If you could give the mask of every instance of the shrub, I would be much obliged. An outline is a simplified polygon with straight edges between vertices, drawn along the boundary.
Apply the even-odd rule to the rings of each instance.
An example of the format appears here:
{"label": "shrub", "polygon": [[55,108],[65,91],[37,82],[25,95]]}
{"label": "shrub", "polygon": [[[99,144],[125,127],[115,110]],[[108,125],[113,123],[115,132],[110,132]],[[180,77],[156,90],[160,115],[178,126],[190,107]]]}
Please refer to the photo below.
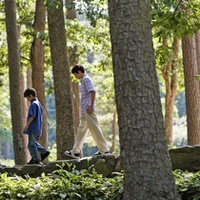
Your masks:
{"label": "shrub", "polygon": [[60,169],[55,171],[51,174],[47,175],[43,174],[39,177],[35,178],[32,178],[28,176],[24,178],[14,175],[16,176],[9,177],[7,173],[3,173],[0,177],[0,200],[7,199],[15,199],[48,200],[60,200],[64,199],[71,200],[107,200],[105,199],[114,200],[118,200],[122,199],[122,195],[123,189],[122,190],[123,173],[117,173],[113,174],[113,178],[106,178],[101,175],[96,173],[93,169],[79,171],[74,168],[69,171],[64,170],[62,167]]}

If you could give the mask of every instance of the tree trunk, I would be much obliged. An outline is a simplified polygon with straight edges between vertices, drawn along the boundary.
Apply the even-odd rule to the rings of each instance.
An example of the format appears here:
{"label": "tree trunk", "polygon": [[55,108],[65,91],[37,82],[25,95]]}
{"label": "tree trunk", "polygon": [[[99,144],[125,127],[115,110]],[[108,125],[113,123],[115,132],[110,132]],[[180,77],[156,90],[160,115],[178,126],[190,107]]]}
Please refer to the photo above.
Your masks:
{"label": "tree trunk", "polygon": [[[71,83],[72,87],[73,101],[73,111],[74,131],[75,131],[74,135],[76,138],[77,130],[79,125],[80,119],[80,104],[79,99],[80,101],[79,88],[79,83],[75,81],[72,81]],[[73,20],[76,18],[76,14],[74,6],[71,5],[74,5],[72,0],[65,0],[66,7],[67,11],[67,19]],[[70,47],[68,48],[69,62],[69,66],[73,66],[77,64],[78,62],[78,57],[76,53],[77,49],[77,47]]]}
{"label": "tree trunk", "polygon": [[195,37],[190,38],[190,37],[186,35],[182,37],[183,57],[184,72],[185,82],[186,103],[187,121],[187,126],[188,144],[191,145],[195,145],[200,143],[200,136],[199,132],[200,128],[200,101],[199,86],[199,82],[193,77],[198,74],[197,63]]}
{"label": "tree trunk", "polygon": [[198,74],[200,74],[200,31],[199,29],[195,35],[196,50],[197,64],[198,70]]}
{"label": "tree trunk", "polygon": [[45,97],[44,82],[44,46],[43,42],[44,36],[45,27],[46,11],[44,3],[44,0],[37,0],[36,3],[35,19],[34,20],[33,28],[35,32],[31,48],[31,53],[30,58],[32,66],[32,78],[33,88],[35,88],[37,92],[37,96],[43,107],[43,116],[42,135],[40,141],[41,145],[47,148],[48,144],[47,124],[46,103]]}
{"label": "tree trunk", "polygon": [[[25,126],[26,122],[27,112],[28,112],[27,108],[28,108],[26,99],[24,98],[22,98],[22,109],[23,123],[23,127]],[[25,145],[25,149],[27,160],[26,162],[28,162],[31,158],[28,148],[28,136],[27,134],[23,134],[24,141]],[[21,96],[23,97],[25,89],[25,83],[24,76],[21,72]]]}
{"label": "tree trunk", "polygon": [[74,128],[73,123],[72,100],[70,78],[69,66],[67,58],[66,40],[65,29],[64,17],[63,8],[63,1],[60,0],[52,2],[50,1],[47,2],[48,14],[49,38],[50,38],[51,55],[53,68],[54,86],[55,93],[56,115],[56,129],[57,151],[57,159],[65,159],[64,151],[69,150],[72,148],[74,141]]}
{"label": "tree trunk", "polygon": [[116,148],[116,143],[117,129],[117,115],[116,110],[114,110],[113,117],[112,132],[112,147],[111,148],[112,152],[115,152]]}
{"label": "tree trunk", "polygon": [[74,131],[75,131],[74,134],[74,138],[76,137],[77,131],[79,125],[80,119],[80,105],[79,98],[80,100],[79,88],[79,84],[76,82],[72,82],[71,84],[72,88],[73,98],[73,111]]}
{"label": "tree trunk", "polygon": [[18,35],[16,17],[16,5],[15,1],[11,0],[6,0],[5,3],[6,25],[7,36],[8,48],[8,58],[9,70],[10,92],[11,111],[12,121],[12,127],[13,137],[14,151],[15,163],[18,164],[22,164],[26,163],[26,157],[24,140],[22,132],[23,128],[22,106],[22,99],[20,87],[20,59],[19,52]]}
{"label": "tree trunk", "polygon": [[176,188],[168,151],[165,138],[164,127],[159,91],[158,82],[156,74],[154,55],[152,42],[150,12],[150,8],[149,1],[132,0],[128,1],[115,1],[109,0],[109,6],[110,28],[112,47],[112,55],[114,71],[114,79],[119,128],[121,157],[124,168],[124,189],[123,200],[145,200],[166,199],[170,200],[179,198]]}
{"label": "tree trunk", "polygon": [[[167,142],[168,145],[172,145],[172,138],[173,126],[174,106],[175,98],[177,93],[178,73],[177,71],[178,63],[177,64],[179,49],[179,41],[177,38],[173,38],[172,48],[173,50],[173,56],[172,60],[168,60],[171,62],[166,64],[163,75],[165,82],[166,93],[165,100],[165,130]],[[163,45],[167,47],[168,49],[168,45],[165,40]]]}

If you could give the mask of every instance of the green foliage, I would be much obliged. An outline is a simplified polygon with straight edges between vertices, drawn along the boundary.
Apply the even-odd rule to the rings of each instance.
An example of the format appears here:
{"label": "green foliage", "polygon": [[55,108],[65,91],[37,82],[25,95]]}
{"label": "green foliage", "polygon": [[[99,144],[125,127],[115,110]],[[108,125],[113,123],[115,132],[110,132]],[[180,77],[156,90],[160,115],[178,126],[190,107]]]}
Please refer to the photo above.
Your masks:
{"label": "green foliage", "polygon": [[200,185],[200,171],[199,171],[195,173],[190,172],[186,171],[184,172],[180,170],[176,170],[175,172],[174,170],[174,174],[176,181],[176,185],[180,194],[181,194],[182,200],[199,200],[200,198],[200,189],[199,191]]}
{"label": "green foliage", "polygon": [[88,199],[105,200],[107,199],[112,200],[117,200],[122,199],[122,195],[123,189],[122,190],[123,173],[115,173],[113,178],[103,178],[102,175],[98,174],[92,169],[79,171],[75,169],[70,165],[67,166],[72,171],[67,171],[63,169],[65,167],[64,163],[60,168],[47,176],[44,174],[40,175],[42,177],[32,178],[28,176],[24,178],[15,175],[15,176],[10,177],[5,173],[1,174],[0,181],[0,185],[1,189],[0,194],[0,200],[7,199],[29,199],[36,200],[34,199],[47,200],[51,200],[55,199],[57,200],[61,199],[76,200],[90,200]]}
{"label": "green foliage", "polygon": [[87,18],[92,26],[96,26],[97,21],[100,19],[104,19],[108,20],[107,3],[107,1],[101,0],[96,0],[90,1],[92,0],[86,0],[80,1],[76,0],[75,3],[75,7],[76,11],[80,14],[85,14]]}
{"label": "green foliage", "polygon": [[[179,1],[179,0],[173,1],[175,0],[151,0],[151,10],[153,33],[155,52],[156,61],[158,72],[161,78],[164,73],[164,66],[171,63],[173,59],[173,53],[172,44],[173,38],[177,38],[181,39],[183,35],[192,36],[196,31],[200,29],[200,5],[199,0],[190,1],[186,0]],[[179,85],[178,89],[181,90],[184,83],[182,61],[181,54],[176,62],[180,65],[176,71],[170,71],[171,75],[174,73],[178,73],[179,77]],[[164,45],[166,43],[169,45]]]}
{"label": "green foliage", "polygon": [[174,37],[181,38],[183,34],[184,35],[193,35],[200,27],[200,17],[199,19],[200,7],[199,0],[190,1],[186,0],[181,1],[167,0],[152,0],[152,24],[156,31],[154,32],[154,36],[160,38],[164,39],[165,38],[173,35]]}
{"label": "green foliage", "polygon": [[[32,178],[28,176],[24,177],[25,178],[15,175],[10,176],[6,173],[2,173],[0,176],[0,200],[9,199],[22,199],[26,200],[30,199],[34,200],[38,199],[43,200],[60,200],[64,199],[69,200],[121,200],[123,193],[123,172],[120,173],[116,172],[113,173],[112,177],[104,177],[100,174],[96,173],[92,167],[87,170],[83,170],[79,171],[71,164],[67,164],[63,163],[60,167],[58,164],[59,169],[47,175],[43,173],[40,177]],[[178,170],[173,171],[177,188],[182,200],[200,200],[200,171],[194,173],[186,171]]]}
{"label": "green foliage", "polygon": [[62,4],[60,0],[59,1],[57,0],[46,0],[46,5],[47,7],[59,9],[60,7],[61,5],[62,7]]}

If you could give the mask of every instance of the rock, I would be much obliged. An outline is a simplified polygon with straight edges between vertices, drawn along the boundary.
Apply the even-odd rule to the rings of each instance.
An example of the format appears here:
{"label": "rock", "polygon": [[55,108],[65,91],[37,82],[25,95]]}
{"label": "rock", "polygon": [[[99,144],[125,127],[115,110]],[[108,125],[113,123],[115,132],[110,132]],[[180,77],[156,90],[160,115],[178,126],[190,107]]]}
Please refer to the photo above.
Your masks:
{"label": "rock", "polygon": [[[78,170],[94,168],[96,171],[106,177],[107,176],[111,175],[111,173],[117,169],[120,171],[123,170],[118,166],[120,166],[117,161],[118,160],[116,156],[114,155],[104,155],[106,156],[96,158],[94,157],[85,157],[80,159],[64,160],[60,160],[48,163],[44,165],[38,165],[40,164],[34,165],[28,165],[9,167],[1,167],[0,169],[0,173],[2,173],[7,172],[9,176],[10,175],[12,176],[13,174],[24,177],[28,175],[31,177],[36,177],[41,175],[42,173],[49,174],[56,170],[63,169],[70,171],[71,171],[73,166],[74,167]],[[118,165],[117,167],[115,166]]]}
{"label": "rock", "polygon": [[[41,175],[42,173],[49,174],[56,170],[61,169],[61,168],[71,172],[73,166],[78,170],[87,169],[91,170],[95,169],[97,173],[101,174],[105,177],[112,177],[112,172],[120,172],[123,170],[123,166],[120,160],[120,156],[111,154],[112,155],[108,155],[97,157],[85,157],[80,159],[64,160],[60,160],[52,162],[42,165],[26,165],[20,166],[8,167],[0,166],[0,173],[7,172],[9,176],[15,174],[23,177],[28,175],[31,177],[36,177]],[[187,146],[176,148],[169,149],[169,153],[171,160],[173,170],[178,169],[192,171],[200,171],[200,144],[195,146]]]}
{"label": "rock", "polygon": [[196,146],[187,146],[176,148],[169,149],[169,154],[171,158],[171,161],[173,170],[178,169],[192,171],[199,171],[200,169],[200,146],[198,145],[194,145]]}

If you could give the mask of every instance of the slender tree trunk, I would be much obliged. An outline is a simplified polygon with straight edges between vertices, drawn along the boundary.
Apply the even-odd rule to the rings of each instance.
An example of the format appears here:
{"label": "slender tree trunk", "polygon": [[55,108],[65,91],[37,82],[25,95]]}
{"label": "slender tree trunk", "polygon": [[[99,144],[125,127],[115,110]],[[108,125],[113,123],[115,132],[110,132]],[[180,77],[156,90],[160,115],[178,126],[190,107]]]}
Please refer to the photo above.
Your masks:
{"label": "slender tree trunk", "polygon": [[200,136],[199,132],[200,128],[200,99],[199,86],[199,82],[193,77],[198,74],[197,63],[195,37],[190,38],[190,37],[186,35],[182,37],[183,54],[183,58],[184,72],[185,82],[186,102],[187,120],[188,144],[191,145],[195,145],[200,143]]}
{"label": "slender tree trunk", "polygon": [[[27,111],[28,113],[27,108],[27,102],[25,98],[23,98],[22,99],[22,109],[23,123],[23,127],[24,127],[26,123]],[[27,134],[23,134],[24,141],[25,145],[25,149],[27,160],[28,161],[29,161],[31,157],[28,149],[28,138]],[[21,72],[21,96],[23,97],[25,88],[25,83],[24,76]]]}
{"label": "slender tree trunk", "polygon": [[[79,89],[79,85],[77,82],[73,81],[71,83],[72,87],[73,101],[73,111],[74,127],[74,131],[75,131],[74,135],[76,138],[77,130],[79,125],[80,117],[80,104],[79,99],[80,101]],[[73,20],[76,18],[76,14],[74,6],[71,5],[73,5],[73,1],[71,0],[65,0],[65,3],[67,11],[67,19]],[[69,66],[73,66],[78,63],[78,58],[76,53],[77,49],[77,47],[70,47],[68,48],[69,60]]]}
{"label": "slender tree trunk", "polygon": [[[173,126],[174,110],[174,106],[175,98],[177,93],[178,75],[177,69],[178,65],[177,60],[178,60],[179,46],[179,41],[177,38],[173,38],[172,48],[173,50],[173,57],[171,61],[169,58],[169,62],[171,63],[166,64],[163,75],[165,82],[166,93],[165,100],[165,131],[168,145],[172,145],[172,140]],[[168,45],[166,41],[166,40],[165,40],[163,45],[167,47],[168,49]]]}
{"label": "slender tree trunk", "polygon": [[198,70],[198,74],[200,74],[200,31],[199,29],[195,35],[196,50],[197,64]]}
{"label": "slender tree trunk", "polygon": [[56,116],[56,129],[57,151],[57,159],[65,159],[64,151],[69,150],[72,148],[74,141],[74,127],[73,122],[72,99],[70,78],[70,74],[67,54],[65,28],[63,8],[63,0],[53,1],[47,1],[48,15],[48,21],[49,33],[51,52],[52,63],[53,67],[54,87],[55,92]]}
{"label": "slender tree trunk", "polygon": [[74,82],[71,83],[72,88],[73,98],[73,111],[74,127],[74,132],[75,130],[74,137],[75,137],[77,133],[78,125],[79,127],[80,115],[80,105],[79,101],[80,97],[79,91],[79,87],[78,83]]}
{"label": "slender tree trunk", "polygon": [[[27,88],[31,88],[33,84],[32,83],[32,67],[27,67],[26,75],[27,79],[26,86],[27,84]],[[28,113],[28,109],[30,106],[30,102],[26,101],[27,104],[25,105],[26,109],[26,113],[25,115],[26,117]],[[31,158],[31,156],[28,149],[27,150],[27,160],[29,161]],[[26,135],[25,141],[27,148],[28,146],[28,135]]]}
{"label": "slender tree trunk", "polygon": [[26,157],[24,140],[22,132],[23,128],[22,106],[22,100],[20,84],[20,58],[19,54],[18,33],[17,29],[16,12],[16,4],[14,0],[6,0],[5,2],[6,24],[7,38],[8,46],[8,58],[9,70],[10,92],[11,111],[12,121],[12,127],[13,137],[14,151],[15,163],[18,164],[22,164],[26,163]]}
{"label": "slender tree trunk", "polygon": [[167,200],[176,200],[180,199],[177,192],[165,138],[164,124],[159,93],[158,81],[156,73],[154,56],[151,31],[150,8],[149,1],[131,0],[127,1],[119,0],[117,1],[109,0],[109,6],[110,28],[112,47],[112,53],[114,73],[114,79],[119,129],[121,157],[124,169],[124,187],[123,200],[154,200],[158,199]]}
{"label": "slender tree trunk", "polygon": [[44,36],[45,27],[46,11],[44,3],[44,0],[37,0],[36,3],[36,8],[34,21],[33,28],[35,32],[31,48],[31,53],[30,58],[31,56],[32,72],[32,78],[33,88],[35,88],[37,92],[38,99],[39,99],[43,107],[43,118],[42,135],[40,139],[40,142],[42,146],[47,147],[48,145],[47,123],[46,104],[45,96],[44,83],[44,46],[43,42]]}

